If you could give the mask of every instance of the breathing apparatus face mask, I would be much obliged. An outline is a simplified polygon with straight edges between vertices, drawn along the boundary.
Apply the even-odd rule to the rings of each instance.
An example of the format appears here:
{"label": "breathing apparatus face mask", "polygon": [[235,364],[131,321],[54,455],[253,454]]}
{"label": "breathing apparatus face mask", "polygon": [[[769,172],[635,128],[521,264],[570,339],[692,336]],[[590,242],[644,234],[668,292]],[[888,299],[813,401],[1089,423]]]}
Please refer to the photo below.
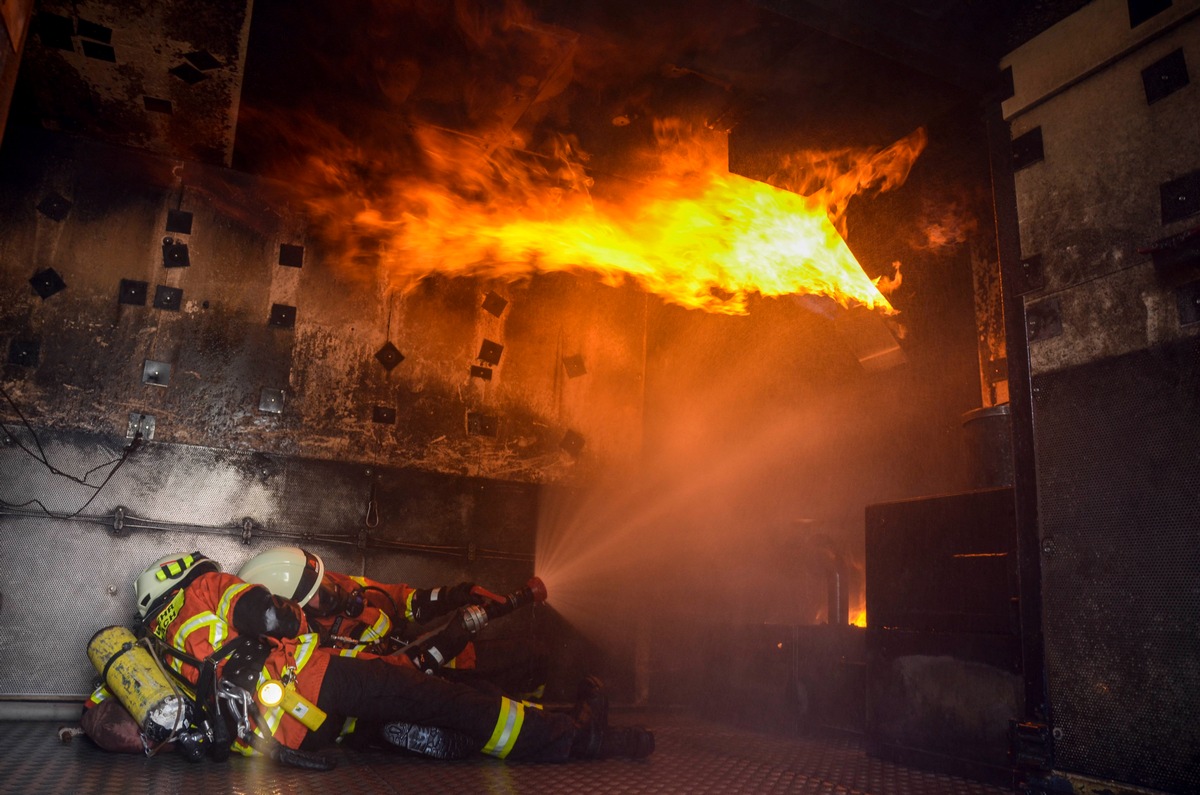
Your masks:
{"label": "breathing apparatus face mask", "polygon": [[305,607],[305,611],[318,617],[330,617],[341,613],[347,600],[344,592],[337,584],[332,582],[327,578],[323,578],[315,596]]}
{"label": "breathing apparatus face mask", "polygon": [[362,613],[365,602],[361,591],[348,592],[328,578],[323,578],[322,582],[314,599],[310,600],[305,609],[309,614],[323,618],[344,614],[349,617],[354,618]]}

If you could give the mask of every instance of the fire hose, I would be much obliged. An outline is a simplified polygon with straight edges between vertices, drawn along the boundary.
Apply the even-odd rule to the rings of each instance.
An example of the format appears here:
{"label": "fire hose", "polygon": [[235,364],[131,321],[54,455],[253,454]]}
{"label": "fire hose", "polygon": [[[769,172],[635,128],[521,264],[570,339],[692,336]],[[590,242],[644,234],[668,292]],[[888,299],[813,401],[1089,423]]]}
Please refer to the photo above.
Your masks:
{"label": "fire hose", "polygon": [[485,600],[482,604],[471,604],[457,610],[446,624],[414,641],[403,651],[420,671],[432,674],[445,663],[459,654],[470,640],[490,622],[526,606],[545,602],[548,595],[544,582],[536,576],[529,579],[525,586],[501,597],[477,585],[471,590],[474,595]]}

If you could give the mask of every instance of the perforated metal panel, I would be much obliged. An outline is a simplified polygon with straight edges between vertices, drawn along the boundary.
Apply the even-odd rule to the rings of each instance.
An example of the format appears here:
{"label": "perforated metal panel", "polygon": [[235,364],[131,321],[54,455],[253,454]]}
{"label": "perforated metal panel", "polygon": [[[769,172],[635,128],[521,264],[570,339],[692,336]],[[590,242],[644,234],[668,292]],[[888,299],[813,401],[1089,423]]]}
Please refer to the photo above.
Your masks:
{"label": "perforated metal panel", "polygon": [[278,766],[264,759],[233,758],[227,763],[189,763],[171,754],[151,758],[102,752],[82,737],[62,746],[55,736],[55,724],[0,721],[0,792],[49,795],[151,793],[155,794],[239,792],[247,795],[327,793],[345,792],[357,795],[392,795],[396,793],[587,793],[676,793],[726,795],[774,793],[801,793],[853,795],[1000,795],[1008,790],[910,769],[867,757],[857,742],[850,738],[828,739],[771,736],[700,721],[677,714],[625,714],[616,712],[613,722],[641,722],[656,732],[656,753],[646,761],[610,760],[544,764],[507,763],[481,758],[456,763],[398,756],[381,750],[338,752],[339,766],[331,772],[315,773]]}
{"label": "perforated metal panel", "polygon": [[1034,380],[1037,460],[1043,559],[1044,615],[1049,691],[1056,742],[1056,766],[1064,770],[1176,792],[1200,792],[1200,529],[1200,346],[1192,341],[1038,377]]}
{"label": "perforated metal panel", "polygon": [[[275,544],[301,544],[321,555],[330,569],[427,587],[471,580],[505,592],[523,584],[531,574],[536,492],[532,487],[497,485],[490,481],[403,470],[152,442],[137,449],[99,491],[56,474],[17,445],[0,446],[0,497],[10,506],[0,511],[0,697],[70,698],[91,692],[94,673],[86,656],[86,643],[97,630],[112,624],[130,625],[134,612],[132,581],[154,559],[198,549],[234,573],[247,558]],[[26,428],[13,427],[14,437],[57,469],[99,486],[121,455],[125,439],[39,430],[36,441]],[[487,628],[480,641],[500,638],[507,632],[528,632],[533,610]],[[397,550],[395,543],[445,546],[449,554]],[[117,509],[123,509],[123,527],[114,526]]]}

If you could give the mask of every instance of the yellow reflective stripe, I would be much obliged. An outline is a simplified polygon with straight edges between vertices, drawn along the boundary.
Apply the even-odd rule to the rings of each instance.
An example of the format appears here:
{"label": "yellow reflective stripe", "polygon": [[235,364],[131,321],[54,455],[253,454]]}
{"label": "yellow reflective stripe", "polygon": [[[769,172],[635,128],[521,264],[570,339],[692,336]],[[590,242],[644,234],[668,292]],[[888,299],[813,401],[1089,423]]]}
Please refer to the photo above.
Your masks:
{"label": "yellow reflective stripe", "polygon": [[543,705],[526,700],[522,700],[521,703],[525,706],[531,708],[540,710],[544,709]]}
{"label": "yellow reflective stripe", "polygon": [[407,596],[405,602],[405,618],[409,620],[414,620],[413,605],[413,601],[416,591],[412,589]]}
{"label": "yellow reflective stripe", "polygon": [[481,752],[503,759],[508,756],[515,744],[524,721],[524,704],[510,700],[506,697],[502,697],[499,716],[493,734]]}
{"label": "yellow reflective stripe", "polygon": [[363,631],[359,639],[361,642],[369,643],[386,637],[388,631],[391,623],[386,614],[381,610],[379,616],[375,623]]}
{"label": "yellow reflective stripe", "polygon": [[315,633],[306,633],[301,635],[297,636],[298,644],[294,659],[295,670],[298,672],[302,670],[312,656],[319,644],[319,636]]}
{"label": "yellow reflective stripe", "polygon": [[214,649],[218,648],[225,635],[225,624],[218,616],[210,612],[205,612],[196,615],[181,625],[174,634],[171,640],[171,645],[178,649],[187,650],[187,638],[194,632],[208,627],[209,633],[209,643]]}
{"label": "yellow reflective stripe", "polygon": [[223,593],[217,607],[217,615],[227,618],[230,614],[230,604],[234,597],[243,591],[251,587],[250,583],[237,583],[226,589]]}

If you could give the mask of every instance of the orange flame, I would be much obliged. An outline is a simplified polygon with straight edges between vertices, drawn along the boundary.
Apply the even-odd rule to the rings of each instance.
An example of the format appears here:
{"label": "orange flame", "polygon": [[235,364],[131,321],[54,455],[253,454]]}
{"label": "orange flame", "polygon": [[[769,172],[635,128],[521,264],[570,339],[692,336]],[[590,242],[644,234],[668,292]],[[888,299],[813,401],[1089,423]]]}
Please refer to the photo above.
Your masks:
{"label": "orange flame", "polygon": [[724,136],[694,130],[674,119],[655,124],[656,145],[641,157],[639,179],[622,184],[619,195],[603,198],[584,168],[587,158],[569,139],[559,139],[552,153],[539,155],[430,127],[418,127],[412,134],[422,154],[422,174],[380,174],[387,164],[372,162],[368,153],[337,149],[310,164],[310,210],[327,236],[338,237],[349,259],[365,253],[385,268],[393,284],[403,290],[434,274],[516,279],[538,272],[587,272],[614,286],[628,280],[668,302],[717,313],[743,314],[751,295],[820,294],[847,306],[858,304],[892,313],[878,283],[866,275],[838,231],[849,198],[867,190],[886,190],[902,184],[926,140],[922,129],[883,150],[825,152],[790,156],[771,180],[784,187],[798,186],[805,195],[727,172]]}

